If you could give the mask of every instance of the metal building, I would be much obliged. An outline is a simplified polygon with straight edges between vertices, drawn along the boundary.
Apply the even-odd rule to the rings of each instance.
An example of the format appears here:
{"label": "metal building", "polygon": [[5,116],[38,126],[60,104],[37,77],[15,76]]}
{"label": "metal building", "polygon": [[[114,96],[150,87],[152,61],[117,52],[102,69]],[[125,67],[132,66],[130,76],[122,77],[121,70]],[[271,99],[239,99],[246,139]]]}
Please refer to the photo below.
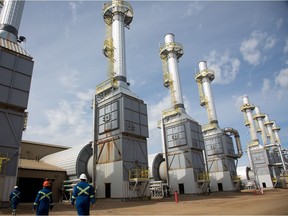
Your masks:
{"label": "metal building", "polygon": [[[174,41],[174,34],[167,34],[165,37],[165,44],[160,47],[160,55],[163,65],[163,70],[164,86],[169,88],[170,92],[171,102],[172,107],[162,112],[162,117],[160,123],[163,147],[163,155],[158,155],[153,163],[153,175],[156,182],[159,178],[166,181],[170,188],[172,193],[176,191],[181,194],[191,194],[207,192],[208,180],[206,177],[204,155],[204,142],[200,125],[186,113],[183,101],[180,82],[180,78],[178,70],[178,60],[183,54],[183,48],[181,44]],[[155,165],[159,166],[158,171]]]}
{"label": "metal building", "polygon": [[[218,124],[218,121],[212,92],[210,83],[214,80],[215,76],[213,70],[207,68],[207,65],[205,61],[201,61],[199,64],[199,72],[196,74],[195,79],[197,83],[200,97],[200,105],[206,109],[208,118],[208,124],[202,126],[202,129],[204,138],[208,171],[209,172],[211,188],[212,191],[231,191],[238,190],[240,185],[240,179],[238,178],[236,169],[237,167],[237,161],[242,155],[242,149],[240,141],[240,137],[238,131],[232,128],[221,129]],[[237,153],[236,154],[232,138],[234,136],[237,149]]]}
{"label": "metal building", "polygon": [[125,27],[129,26],[133,18],[133,10],[131,5],[124,1],[118,0],[112,0],[112,2],[104,4],[103,13],[103,17],[109,32],[110,30],[109,38],[105,41],[103,52],[108,60],[108,73],[109,79],[97,86],[96,89],[94,111],[95,126],[94,130],[95,136],[93,150],[96,155],[96,171],[95,176],[98,198],[115,198],[124,199],[149,195],[148,174],[148,160],[147,147],[148,129],[147,106],[140,98],[130,91],[126,76],[125,39]]}
{"label": "metal building", "polygon": [[23,9],[24,5],[24,1],[5,0],[4,5],[1,11],[0,24],[0,108],[0,207],[8,205],[9,199],[9,195],[16,183],[19,157],[19,147],[21,142],[23,129],[25,128],[26,113],[25,111],[27,107],[32,73],[33,69],[33,63],[32,58],[18,43],[25,39],[24,37],[18,37],[18,31],[20,24]]}

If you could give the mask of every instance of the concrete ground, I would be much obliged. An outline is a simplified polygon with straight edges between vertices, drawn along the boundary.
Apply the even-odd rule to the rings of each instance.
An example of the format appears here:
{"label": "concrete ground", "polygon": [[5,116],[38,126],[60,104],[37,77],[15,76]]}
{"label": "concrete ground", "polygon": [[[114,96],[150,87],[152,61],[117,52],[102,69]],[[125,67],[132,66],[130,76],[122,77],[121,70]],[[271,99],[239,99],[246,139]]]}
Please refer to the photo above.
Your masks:
{"label": "concrete ground", "polygon": [[[239,192],[223,192],[213,193],[209,195],[183,195],[179,196],[179,203],[175,202],[174,197],[165,198],[157,200],[134,200],[123,202],[117,200],[109,199],[97,200],[95,209],[91,209],[90,214],[93,215],[288,215],[288,189],[274,189],[265,191],[263,195],[256,195],[253,191]],[[55,207],[48,213],[51,215],[77,215],[76,209],[67,203],[56,203]],[[21,204],[17,210],[17,215],[32,215],[32,204],[26,204]],[[0,215],[11,215],[11,209],[0,209]]]}

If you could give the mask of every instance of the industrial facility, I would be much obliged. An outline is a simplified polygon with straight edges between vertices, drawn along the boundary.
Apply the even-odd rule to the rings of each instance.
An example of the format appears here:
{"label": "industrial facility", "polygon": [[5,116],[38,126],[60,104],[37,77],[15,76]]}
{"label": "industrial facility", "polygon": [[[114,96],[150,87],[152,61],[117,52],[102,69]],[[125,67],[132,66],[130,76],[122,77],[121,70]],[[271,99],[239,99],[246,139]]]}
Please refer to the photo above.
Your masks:
{"label": "industrial facility", "polygon": [[[285,185],[285,182],[282,180],[287,174],[287,158],[285,158],[283,153],[280,139],[278,135],[280,128],[276,126],[275,122],[269,120],[269,117],[261,112],[259,107],[255,107],[254,105],[250,103],[248,96],[244,96],[243,99],[243,105],[241,106],[241,110],[244,115],[245,124],[248,128],[250,133],[251,141],[247,146],[247,150],[249,161],[250,166],[254,173],[256,184],[258,188],[272,188],[277,186],[277,184]],[[257,132],[260,133],[262,140],[262,145],[258,137]],[[253,116],[253,111],[256,113]],[[281,175],[282,179],[280,179]]]}
{"label": "industrial facility", "polygon": [[[210,83],[214,80],[215,76],[213,70],[207,68],[207,65],[205,61],[201,61],[203,62],[199,62],[199,73],[196,74],[195,79],[197,83],[200,97],[200,105],[206,108],[209,123],[203,126],[202,125],[202,130],[204,138],[207,162],[208,171],[211,183],[211,191],[232,191],[239,190],[240,180],[237,175],[236,168],[237,170],[237,161],[243,154],[241,145],[240,138],[238,131],[230,127],[224,129],[220,129],[218,122],[213,96]],[[236,144],[237,150],[236,154],[231,136],[234,136]]]}
{"label": "industrial facility", "polygon": [[[98,199],[112,198],[124,201],[136,198],[161,198],[175,193],[182,194],[199,194],[222,191],[239,191],[241,183],[240,173],[247,179],[255,181],[257,188],[284,187],[283,177],[287,177],[287,167],[288,161],[287,150],[282,147],[279,133],[280,128],[255,106],[250,103],[247,96],[243,97],[243,103],[241,110],[244,114],[245,124],[248,128],[251,138],[246,150],[248,154],[250,167],[246,167],[237,173],[238,160],[243,154],[239,132],[232,127],[220,128],[217,117],[211,85],[215,77],[214,70],[208,69],[206,61],[199,61],[199,71],[195,77],[200,97],[200,105],[206,109],[209,123],[202,125],[186,113],[182,92],[178,63],[184,52],[183,46],[175,40],[175,35],[171,33],[165,35],[164,42],[160,47],[159,54],[162,62],[164,86],[169,89],[171,106],[159,113],[158,127],[162,142],[162,151],[148,156],[147,138],[149,138],[147,104],[130,89],[127,76],[125,42],[125,30],[130,28],[134,14],[132,6],[123,0],[114,0],[104,4],[102,14],[108,33],[102,50],[107,60],[107,79],[97,85],[93,101],[93,140],[75,147],[70,147],[22,140],[22,134],[26,127],[28,115],[27,110],[34,59],[20,45],[26,38],[17,36],[25,0],[4,0],[0,21],[0,188],[0,207],[9,207],[9,194],[16,184],[23,189],[24,198],[22,202],[32,202],[45,179],[49,179],[53,187],[53,197],[55,201],[69,200],[74,186],[79,180],[79,176],[84,172],[94,188]],[[36,185],[33,189],[24,189],[27,184]],[[258,134],[262,135],[262,145],[258,138]]]}
{"label": "industrial facility", "polygon": [[[204,156],[204,142],[200,125],[186,113],[182,93],[178,68],[178,60],[183,54],[183,48],[181,44],[174,41],[174,35],[170,33],[165,36],[165,44],[160,47],[160,55],[163,65],[163,72],[164,86],[170,89],[171,106],[169,109],[162,111],[162,116],[159,125],[161,129],[162,145],[163,152],[150,159],[155,160],[155,162],[149,162],[153,164],[152,168],[153,178],[154,181],[161,181],[160,186],[161,186],[163,180],[166,183],[172,192],[178,191],[181,194],[192,194],[205,193],[209,184],[209,180],[206,172]],[[156,186],[155,182],[152,182],[155,188]],[[163,175],[157,175],[157,173],[162,173]]]}

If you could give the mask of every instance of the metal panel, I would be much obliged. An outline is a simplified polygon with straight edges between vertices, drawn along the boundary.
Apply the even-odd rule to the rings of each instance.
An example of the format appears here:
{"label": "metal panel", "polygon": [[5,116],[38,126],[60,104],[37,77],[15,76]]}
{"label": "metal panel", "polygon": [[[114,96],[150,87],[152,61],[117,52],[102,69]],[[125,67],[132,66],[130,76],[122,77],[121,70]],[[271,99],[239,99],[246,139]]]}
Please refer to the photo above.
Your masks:
{"label": "metal panel", "polygon": [[[31,81],[31,77],[33,69],[33,63],[32,59],[24,57],[18,54],[10,53],[3,51],[5,50],[0,50],[0,69],[1,73],[0,92],[0,102],[25,109],[27,108],[29,93]],[[1,79],[3,75],[3,80]]]}

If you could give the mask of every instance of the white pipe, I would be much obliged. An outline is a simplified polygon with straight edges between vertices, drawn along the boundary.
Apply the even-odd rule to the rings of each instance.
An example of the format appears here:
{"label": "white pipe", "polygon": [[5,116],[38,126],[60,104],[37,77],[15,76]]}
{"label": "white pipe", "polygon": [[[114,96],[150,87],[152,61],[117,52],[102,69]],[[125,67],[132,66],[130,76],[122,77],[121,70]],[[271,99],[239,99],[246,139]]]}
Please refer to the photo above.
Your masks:
{"label": "white pipe", "polygon": [[[212,82],[208,76],[204,76],[202,80],[202,82],[203,92],[207,103],[206,105],[206,109],[210,123],[217,122],[218,122],[215,105],[214,106],[214,101],[210,83]],[[200,73],[207,71],[208,68],[207,67],[206,61],[202,61],[198,63]]]}
{"label": "white pipe", "polygon": [[272,128],[273,122],[271,122],[268,115],[266,114],[264,119],[264,123],[266,127],[267,131],[270,141],[271,144],[275,143],[275,139],[274,134],[272,130]]}
{"label": "white pipe", "polygon": [[275,140],[276,138],[277,143],[281,145],[281,140],[279,134],[280,128],[278,127],[277,126],[275,122],[276,121],[271,121],[273,122],[272,129],[272,130],[274,134]]}
{"label": "white pipe", "polygon": [[159,173],[162,179],[164,180],[164,176],[166,175],[166,179],[165,180],[167,181],[167,185],[169,185],[170,184],[169,179],[169,173],[168,169],[169,167],[168,162],[168,158],[167,151],[165,130],[164,118],[162,116],[161,121],[161,135],[162,145],[163,157],[165,161],[163,162],[165,163],[164,165],[162,161],[161,169],[161,173]]}
{"label": "white pipe", "polygon": [[114,17],[113,15],[112,31],[112,35],[114,51],[114,68],[115,76],[126,77],[126,65],[125,46],[125,40],[124,21],[124,15],[120,13],[115,13],[117,12],[117,8],[116,6]]}
{"label": "white pipe", "polygon": [[241,143],[240,139],[240,135],[239,135],[238,131],[233,128],[225,128],[224,131],[226,133],[232,133],[230,134],[234,135],[235,140],[237,149],[237,154],[235,155],[239,158],[241,158],[243,154]]}
{"label": "white pipe", "polygon": [[4,5],[1,11],[0,22],[0,37],[11,41],[16,43],[17,41],[18,36],[18,32],[20,25],[23,10],[25,1],[23,0],[15,1],[17,0],[5,0],[3,4],[5,4]]}
{"label": "white pipe", "polygon": [[255,116],[254,116],[258,123],[260,131],[261,131],[261,136],[264,147],[265,146],[269,143],[268,142],[267,135],[265,127],[264,122],[265,115],[261,113],[260,108],[261,107],[256,106],[255,109]]}
{"label": "white pipe", "polygon": [[274,120],[273,122],[272,120],[273,124],[272,131],[274,132],[276,143],[279,145],[277,145],[279,153],[281,159],[282,167],[283,165],[283,170],[285,171],[287,170],[286,167],[284,156],[282,151],[282,147],[280,138],[279,133],[280,128],[278,127],[277,126]]}
{"label": "white pipe", "polygon": [[248,96],[244,96],[243,99],[243,106],[247,107],[244,110],[245,113],[249,124],[249,128],[251,140],[252,142],[256,142],[260,143],[259,142],[257,135],[256,129],[253,118],[252,112],[254,108],[255,107],[250,105],[252,104],[250,104]]}
{"label": "white pipe", "polygon": [[[180,77],[178,67],[178,59],[173,49],[169,50],[168,49],[167,61],[168,69],[170,74],[171,74],[173,82],[175,96],[176,100],[176,104],[184,104],[183,101],[182,92],[180,82]],[[175,43],[174,36],[173,34],[169,33],[164,38],[166,46],[167,45],[171,43],[173,44]]]}

